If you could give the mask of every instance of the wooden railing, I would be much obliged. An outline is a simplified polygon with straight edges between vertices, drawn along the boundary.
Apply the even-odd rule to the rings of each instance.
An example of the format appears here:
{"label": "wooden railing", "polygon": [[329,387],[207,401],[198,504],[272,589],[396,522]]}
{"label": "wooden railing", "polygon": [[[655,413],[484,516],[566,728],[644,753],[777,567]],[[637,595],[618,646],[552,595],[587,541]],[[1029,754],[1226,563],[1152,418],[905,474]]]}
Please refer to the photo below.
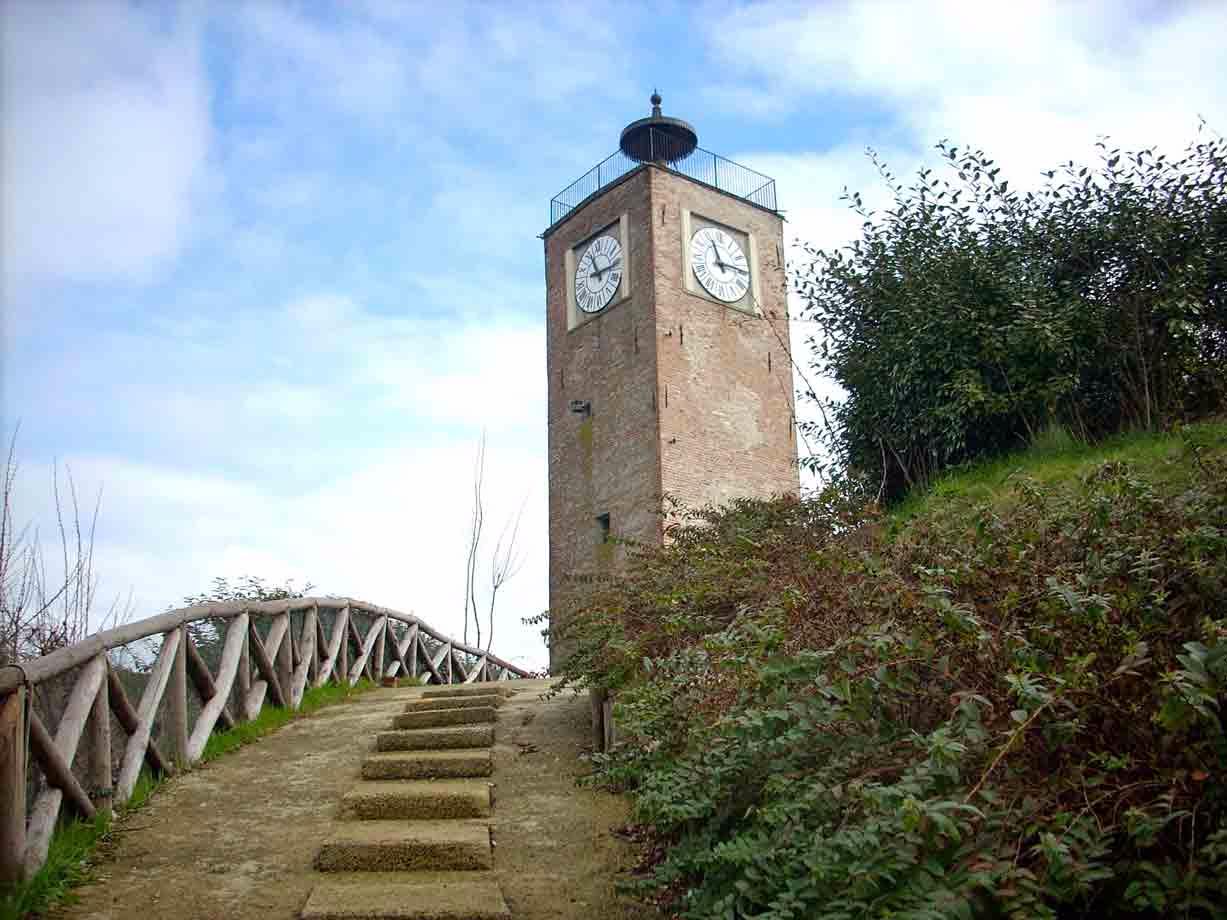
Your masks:
{"label": "wooden railing", "polygon": [[[198,762],[216,725],[227,728],[258,716],[265,703],[297,710],[307,689],[331,682],[355,685],[364,675],[373,680],[401,675],[442,684],[528,677],[528,672],[482,650],[455,641],[410,615],[347,598],[297,598],[257,603],[231,603],[183,608],[106,631],[40,658],[0,668],[0,887],[29,876],[45,862],[50,841],[64,804],[75,815],[90,819],[130,799],[144,764],[157,774],[169,774]],[[141,666],[144,688],[134,706],[108,653],[133,642],[162,638],[155,658]],[[76,672],[56,725],[46,726],[31,702],[40,685]],[[189,625],[205,621],[224,622],[224,639],[214,674],[194,644]],[[126,737],[121,756],[112,747],[112,716]],[[34,764],[44,780],[26,813]],[[199,699],[199,710],[190,726],[189,685]],[[73,767],[82,738],[88,737],[86,763]],[[159,710],[162,714],[160,739],[152,738]]]}

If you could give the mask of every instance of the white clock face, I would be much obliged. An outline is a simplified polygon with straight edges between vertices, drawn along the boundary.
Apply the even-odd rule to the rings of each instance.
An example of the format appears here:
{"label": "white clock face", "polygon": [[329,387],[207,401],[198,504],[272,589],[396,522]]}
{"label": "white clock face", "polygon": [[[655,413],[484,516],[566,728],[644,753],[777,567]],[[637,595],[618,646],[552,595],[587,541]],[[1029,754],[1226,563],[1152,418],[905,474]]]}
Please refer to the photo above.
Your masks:
{"label": "white clock face", "polygon": [[749,287],[750,277],[747,259],[739,243],[727,233],[716,227],[704,227],[693,234],[690,246],[691,266],[696,278],[707,292],[721,301],[732,303],[743,299]]}
{"label": "white clock face", "polygon": [[589,245],[579,262],[574,280],[575,302],[579,309],[587,314],[600,311],[613,299],[621,284],[623,274],[621,245],[613,236],[605,235],[599,237]]}

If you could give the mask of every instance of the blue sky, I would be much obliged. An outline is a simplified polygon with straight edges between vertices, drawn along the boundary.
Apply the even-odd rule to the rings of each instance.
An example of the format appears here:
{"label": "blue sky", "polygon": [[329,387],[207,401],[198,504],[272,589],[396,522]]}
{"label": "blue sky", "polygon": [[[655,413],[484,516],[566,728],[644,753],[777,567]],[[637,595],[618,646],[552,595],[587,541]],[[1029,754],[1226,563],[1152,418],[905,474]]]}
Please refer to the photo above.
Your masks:
{"label": "blue sky", "polygon": [[882,198],[863,148],[874,146],[904,175],[927,159],[940,138],[985,147],[1020,185],[1059,160],[1089,158],[1097,136],[1180,149],[1203,117],[1220,132],[1227,126],[1227,81],[1220,63],[1227,3],[929,4],[912,3],[430,4],[379,2],[58,3],[11,0],[3,5],[3,424],[21,423],[18,514],[48,527],[51,465],[67,462],[84,492],[103,490],[96,563],[103,598],[133,591],[133,615],[146,616],[205,588],[215,575],[310,579],[318,588],[416,612],[441,627],[460,633],[468,483],[475,440],[488,430],[490,520],[501,521],[525,501],[525,568],[500,599],[499,650],[534,664],[546,658],[536,633],[518,622],[546,606],[544,296],[541,240],[550,197],[614,149],[622,125],[644,115],[654,85],[664,94],[665,110],[695,123],[702,145],[776,178],[790,238],[837,246],[857,228],[837,200],[845,184]]}

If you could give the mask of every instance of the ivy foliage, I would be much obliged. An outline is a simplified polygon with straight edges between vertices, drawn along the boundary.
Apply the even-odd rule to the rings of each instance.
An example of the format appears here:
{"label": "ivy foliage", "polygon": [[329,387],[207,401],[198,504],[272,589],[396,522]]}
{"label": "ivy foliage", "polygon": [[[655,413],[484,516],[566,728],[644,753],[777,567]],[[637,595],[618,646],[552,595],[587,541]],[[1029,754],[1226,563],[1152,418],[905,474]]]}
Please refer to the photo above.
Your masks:
{"label": "ivy foliage", "polygon": [[672,528],[666,546],[636,548],[623,576],[593,585],[558,618],[560,637],[575,645],[559,684],[611,690],[620,743],[595,760],[597,781],[632,793],[637,819],[655,843],[635,883],[642,894],[684,918],[948,918],[1221,917],[1227,915],[1227,741],[1222,720],[1227,681],[1227,424],[1201,425],[1124,459],[1087,461],[1074,476],[1050,482],[1023,461],[986,497],[949,489],[902,520],[827,493],[813,500],[745,501],[701,511]]}
{"label": "ivy foliage", "polygon": [[814,322],[812,370],[837,381],[848,397],[824,404],[825,424],[810,424],[812,442],[825,442],[834,467],[861,475],[890,501],[953,465],[1025,446],[1048,426],[1060,426],[1087,440],[1138,428],[1153,430],[1222,409],[1227,396],[1223,373],[1227,355],[1227,142],[1204,131],[1181,157],[1169,158],[1152,148],[1128,152],[1101,142],[1097,166],[1066,165],[1044,174],[1046,181],[1037,191],[1018,191],[986,153],[940,143],[941,169],[923,169],[907,187],[875,159],[895,199],[885,211],[870,211],[856,192],[843,197],[863,221],[860,238],[843,250],[811,249],[793,279],[802,303],[800,318]]}

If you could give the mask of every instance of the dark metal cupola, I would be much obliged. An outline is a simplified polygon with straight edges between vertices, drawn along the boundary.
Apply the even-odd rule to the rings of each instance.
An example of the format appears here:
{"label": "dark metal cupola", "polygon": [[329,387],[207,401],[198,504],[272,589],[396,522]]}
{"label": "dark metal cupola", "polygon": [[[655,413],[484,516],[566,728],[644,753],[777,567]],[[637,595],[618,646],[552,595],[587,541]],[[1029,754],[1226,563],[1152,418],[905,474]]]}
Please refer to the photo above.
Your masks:
{"label": "dark metal cupola", "polygon": [[687,158],[697,148],[697,133],[689,123],[680,119],[663,116],[661,109],[662,97],[655,91],[650,99],[652,106],[652,116],[632,122],[623,129],[620,138],[620,149],[627,157],[638,162],[651,162],[672,164]]}

